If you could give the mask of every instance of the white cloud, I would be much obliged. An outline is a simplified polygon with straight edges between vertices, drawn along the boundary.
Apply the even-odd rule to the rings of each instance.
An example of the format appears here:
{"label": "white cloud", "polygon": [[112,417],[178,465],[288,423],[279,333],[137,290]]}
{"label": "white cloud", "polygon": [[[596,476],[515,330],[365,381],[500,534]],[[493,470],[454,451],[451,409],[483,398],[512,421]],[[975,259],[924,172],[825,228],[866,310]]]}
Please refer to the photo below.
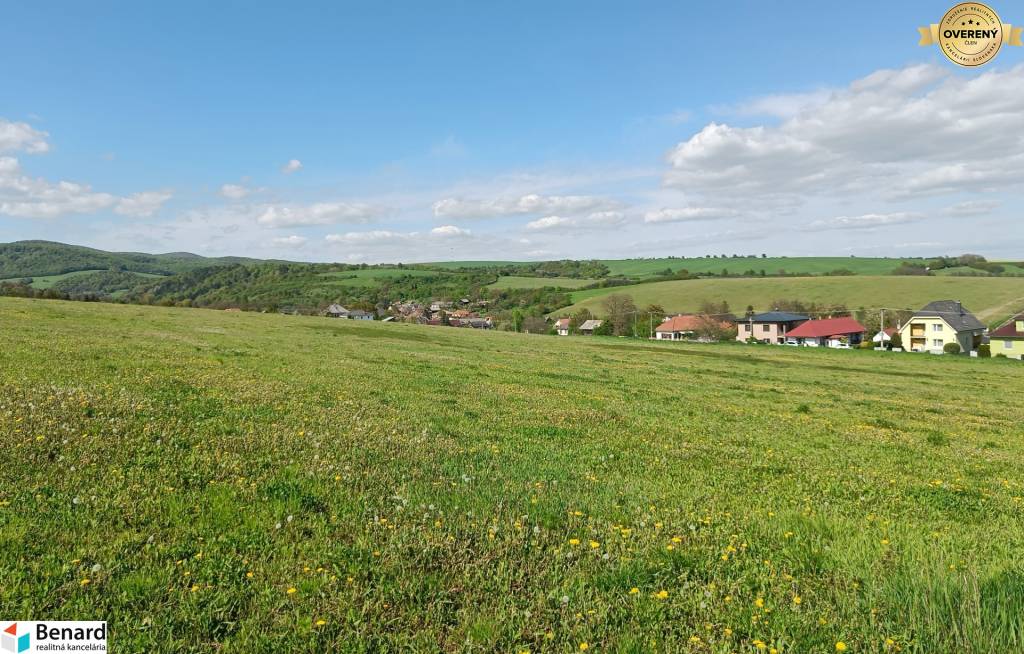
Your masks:
{"label": "white cloud", "polygon": [[280,170],[285,174],[290,174],[295,172],[299,170],[303,167],[302,163],[297,159],[290,159]]}
{"label": "white cloud", "polygon": [[448,237],[465,236],[471,235],[471,231],[451,225],[444,225],[432,229],[430,233],[436,236]]}
{"label": "white cloud", "polygon": [[526,229],[536,231],[545,231],[566,230],[577,231],[609,228],[621,225],[625,221],[625,217],[620,211],[603,211],[592,213],[583,217],[548,216],[526,223]]}
{"label": "white cloud", "polygon": [[119,197],[112,194],[94,191],[90,185],[65,181],[53,183],[41,178],[33,178],[24,174],[17,159],[10,157],[0,157],[0,214],[26,218],[55,218],[66,214],[89,213],[112,209],[124,215],[149,215],[154,212],[170,197],[170,193],[159,191],[138,193],[128,197]]}
{"label": "white cloud", "polygon": [[[801,203],[814,196],[831,197],[864,195],[893,200],[968,190],[1004,190],[1024,182],[1024,126],[1024,66],[972,76],[958,76],[938,65],[919,65],[901,69],[879,71],[825,95],[786,100],[774,113],[792,115],[777,126],[738,127],[712,122],[671,151],[666,183],[715,203],[782,202]],[[781,104],[777,95],[762,101],[762,110]]]}
{"label": "white cloud", "polygon": [[665,208],[649,211],[644,215],[644,222],[649,224],[658,223],[685,222],[708,220],[714,220],[739,216],[739,212],[731,209],[708,207],[691,207],[678,208]]}
{"label": "white cloud", "polygon": [[356,202],[323,202],[306,205],[274,205],[263,207],[257,219],[257,223],[266,227],[275,228],[321,225],[330,225],[342,223],[365,223],[373,221],[384,213],[384,208],[373,205]]}
{"label": "white cloud", "polygon": [[1002,204],[998,201],[992,200],[980,200],[976,201],[967,201],[958,203],[947,208],[942,212],[947,215],[962,217],[987,214],[998,208]]}
{"label": "white cloud", "polygon": [[150,217],[159,210],[165,202],[174,195],[167,191],[147,191],[133,194],[118,201],[113,211],[121,215],[137,217]]}
{"label": "white cloud", "polygon": [[808,92],[772,94],[759,97],[730,108],[723,108],[724,112],[750,116],[772,116],[782,118],[791,118],[805,111],[821,106],[830,98],[832,90],[820,89]]}
{"label": "white cloud", "polygon": [[919,213],[901,212],[882,214],[874,213],[855,216],[840,216],[829,219],[815,221],[809,224],[807,230],[818,231],[838,229],[871,229],[875,228],[921,221],[925,216]]}
{"label": "white cloud", "polygon": [[307,243],[308,238],[296,235],[290,235],[292,236],[272,238],[271,243],[278,246],[293,248],[301,248]]}
{"label": "white cloud", "polygon": [[229,199],[236,200],[243,199],[253,191],[244,185],[234,184],[225,184],[221,186],[219,193],[222,196]]}
{"label": "white cloud", "polygon": [[614,209],[621,206],[620,202],[604,197],[585,195],[551,195],[528,194],[517,197],[482,200],[463,199],[451,197],[434,202],[433,212],[436,217],[466,219],[531,214],[573,214]]}
{"label": "white cloud", "polygon": [[48,133],[37,130],[23,122],[12,122],[0,117],[0,152],[23,151],[29,153],[43,153],[49,151],[49,145],[47,141]]}

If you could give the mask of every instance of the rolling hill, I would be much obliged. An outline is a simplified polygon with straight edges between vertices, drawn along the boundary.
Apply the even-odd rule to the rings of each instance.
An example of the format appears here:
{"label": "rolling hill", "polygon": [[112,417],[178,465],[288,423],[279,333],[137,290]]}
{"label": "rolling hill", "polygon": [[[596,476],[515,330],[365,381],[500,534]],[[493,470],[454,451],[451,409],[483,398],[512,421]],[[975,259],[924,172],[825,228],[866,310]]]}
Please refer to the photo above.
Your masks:
{"label": "rolling hill", "polygon": [[41,240],[33,240],[0,244],[0,280],[30,277],[46,277],[86,271],[115,270],[162,275],[169,275],[211,266],[245,263],[254,263],[259,260],[237,257],[226,257],[210,258],[183,252],[160,254],[151,254],[127,252],[109,252],[86,247]]}
{"label": "rolling hill", "polygon": [[558,311],[557,315],[566,315],[585,308],[598,315],[603,314],[602,299],[613,292],[631,295],[638,306],[659,304],[669,312],[697,311],[704,301],[727,302],[734,311],[741,312],[750,304],[758,311],[772,309],[771,302],[778,299],[794,299],[821,304],[843,304],[852,309],[861,307],[872,308],[916,309],[935,299],[958,299],[982,320],[997,320],[1024,308],[1024,277],[891,276],[847,276],[839,277],[753,278],[680,280],[578,291],[571,294],[574,305]]}

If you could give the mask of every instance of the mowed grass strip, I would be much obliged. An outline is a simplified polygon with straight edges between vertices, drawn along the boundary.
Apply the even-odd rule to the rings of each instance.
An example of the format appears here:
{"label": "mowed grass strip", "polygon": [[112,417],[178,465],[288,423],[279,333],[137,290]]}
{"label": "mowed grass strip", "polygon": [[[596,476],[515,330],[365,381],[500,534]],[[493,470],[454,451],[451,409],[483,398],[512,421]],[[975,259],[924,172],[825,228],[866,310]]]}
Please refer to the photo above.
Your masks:
{"label": "mowed grass strip", "polygon": [[603,311],[603,297],[611,293],[631,294],[638,306],[660,303],[668,312],[697,311],[704,301],[727,301],[735,312],[742,313],[749,304],[759,311],[771,310],[772,299],[796,299],[807,303],[832,304],[841,303],[852,309],[860,307],[873,308],[918,309],[935,299],[958,299],[982,320],[999,318],[1024,308],[1024,278],[955,277],[846,276],[840,277],[752,278],[682,280],[578,291],[572,294],[574,305],[558,311],[557,315],[568,315],[584,308],[600,315]]}
{"label": "mowed grass strip", "polygon": [[1024,545],[1021,366],[1014,361],[734,345],[693,345],[541,336],[253,314],[2,298],[0,302],[0,437],[6,457],[0,469],[0,614],[25,619],[106,619],[116,651],[180,652],[580,651],[735,652],[832,652],[839,641],[851,652],[1012,652],[1024,645],[1024,586],[1019,553]]}

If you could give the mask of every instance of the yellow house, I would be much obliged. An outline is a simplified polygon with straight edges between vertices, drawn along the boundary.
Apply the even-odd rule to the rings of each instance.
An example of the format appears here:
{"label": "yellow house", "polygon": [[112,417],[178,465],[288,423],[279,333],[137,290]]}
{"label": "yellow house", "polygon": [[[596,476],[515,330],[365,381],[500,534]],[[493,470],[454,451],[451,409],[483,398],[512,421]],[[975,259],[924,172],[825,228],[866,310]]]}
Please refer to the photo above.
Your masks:
{"label": "yellow house", "polygon": [[990,343],[991,355],[994,357],[1001,354],[1009,358],[1024,360],[1024,313],[1015,316],[995,330],[990,335]]}
{"label": "yellow house", "polygon": [[943,300],[930,303],[914,314],[910,320],[899,329],[903,349],[918,352],[942,353],[947,343],[958,343],[961,353],[969,353],[976,350],[986,329],[985,325],[972,314],[964,309],[959,301]]}

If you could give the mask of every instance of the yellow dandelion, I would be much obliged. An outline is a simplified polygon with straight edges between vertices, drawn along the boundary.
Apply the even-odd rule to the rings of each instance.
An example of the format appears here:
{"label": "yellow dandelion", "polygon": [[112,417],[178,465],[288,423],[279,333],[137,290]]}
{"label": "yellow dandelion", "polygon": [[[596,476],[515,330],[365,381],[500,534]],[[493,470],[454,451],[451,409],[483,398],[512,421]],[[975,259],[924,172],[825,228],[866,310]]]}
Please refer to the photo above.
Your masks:
{"label": "yellow dandelion", "polygon": [[83,578],[80,582],[80,585],[84,587],[90,583],[91,583],[91,580],[87,578]]}
{"label": "yellow dandelion", "polygon": [[322,619],[318,619],[315,624],[317,625],[315,626],[322,626],[326,625],[326,621]]}
{"label": "yellow dandelion", "polygon": [[792,600],[794,604],[798,604],[797,605],[801,604],[802,600],[802,599],[799,595],[795,595]]}
{"label": "yellow dandelion", "polygon": [[639,593],[639,589],[636,587],[632,587],[629,592],[629,594],[634,595]]}
{"label": "yellow dandelion", "polygon": [[579,650],[584,651],[589,649],[589,644],[586,642],[581,642],[579,645]]}
{"label": "yellow dandelion", "polygon": [[764,606],[764,602],[763,598],[758,597],[755,601],[755,605],[759,608],[763,608]]}
{"label": "yellow dandelion", "polygon": [[569,539],[568,543],[573,546],[576,546],[580,544],[580,540],[576,538],[573,538]]}
{"label": "yellow dandelion", "polygon": [[289,587],[286,592],[290,595],[295,594],[297,591],[298,590],[294,587]]}
{"label": "yellow dandelion", "polygon": [[661,590],[655,594],[655,597],[661,600],[667,599],[668,595],[669,595],[668,591],[664,590]]}
{"label": "yellow dandelion", "polygon": [[847,650],[847,646],[844,642],[840,641],[838,641],[835,645],[835,650],[839,652],[842,652]]}
{"label": "yellow dandelion", "polygon": [[590,542],[589,540],[589,544],[592,549],[600,547],[600,543],[596,541],[591,540]]}

